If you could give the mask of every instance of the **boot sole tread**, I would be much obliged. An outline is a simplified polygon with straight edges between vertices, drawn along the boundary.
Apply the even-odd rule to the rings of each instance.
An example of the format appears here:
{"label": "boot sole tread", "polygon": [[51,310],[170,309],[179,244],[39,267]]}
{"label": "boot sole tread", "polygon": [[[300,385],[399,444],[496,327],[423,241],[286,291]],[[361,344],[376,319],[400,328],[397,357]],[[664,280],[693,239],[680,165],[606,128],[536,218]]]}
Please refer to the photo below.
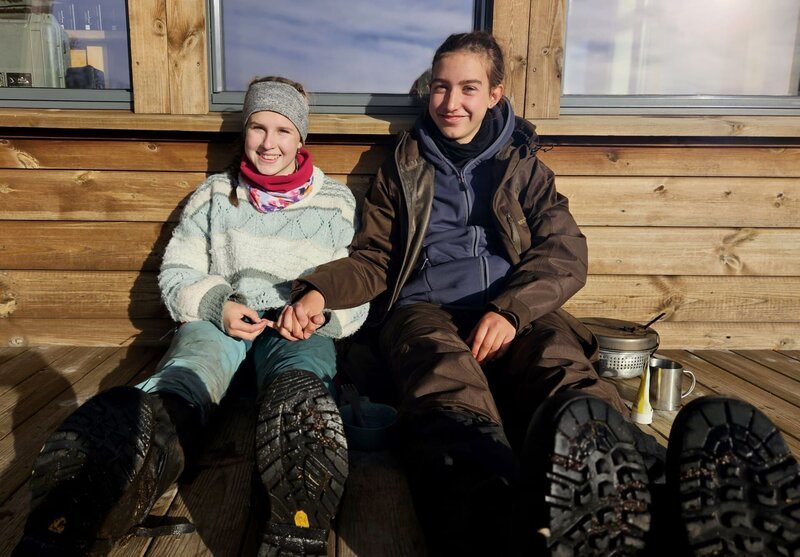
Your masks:
{"label": "boot sole tread", "polygon": [[711,397],[688,405],[678,418],[678,425],[670,439],[669,482],[678,486],[676,503],[684,525],[689,546],[696,555],[726,554],[800,557],[800,467],[771,421],[758,410],[745,402],[734,399]]}
{"label": "boot sole tread", "polygon": [[[256,433],[256,451],[257,469],[270,501],[270,522],[266,527],[260,555],[300,555],[325,552],[327,534],[341,498],[348,473],[347,447],[342,421],[335,403],[328,391],[318,378],[307,372],[287,372],[282,375],[268,388],[260,405]],[[309,527],[299,526],[298,513],[303,513]]]}
{"label": "boot sole tread", "polygon": [[[131,484],[143,466],[150,447],[154,414],[145,394],[137,389],[125,387],[108,390],[92,398],[65,419],[56,431],[49,436],[33,464],[30,488],[32,496],[31,511],[25,530],[25,536],[34,539],[33,544],[48,543],[85,546],[92,543],[95,535],[123,493]],[[52,529],[62,516],[66,526],[62,533],[54,533]]]}
{"label": "boot sole tread", "polygon": [[553,445],[549,452],[549,462],[543,464],[545,471],[544,495],[549,511],[549,526],[551,533],[548,543],[552,556],[617,556],[642,554],[645,544],[644,539],[650,527],[650,495],[646,470],[641,456],[635,447],[630,427],[619,414],[599,399],[586,397],[569,400],[553,417]]}

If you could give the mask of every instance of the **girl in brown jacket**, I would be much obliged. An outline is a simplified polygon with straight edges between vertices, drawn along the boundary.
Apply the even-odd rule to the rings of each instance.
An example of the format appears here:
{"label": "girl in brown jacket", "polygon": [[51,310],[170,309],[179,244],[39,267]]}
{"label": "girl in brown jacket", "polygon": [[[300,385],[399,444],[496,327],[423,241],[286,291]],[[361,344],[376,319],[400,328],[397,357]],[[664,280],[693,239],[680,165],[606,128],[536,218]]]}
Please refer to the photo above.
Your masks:
{"label": "girl in brown jacket", "polygon": [[[526,555],[545,544],[554,555],[659,555],[658,543],[644,548],[651,535],[651,491],[664,480],[664,449],[623,418],[628,412],[614,386],[596,374],[597,343],[588,330],[560,307],[586,283],[587,244],[569,211],[567,200],[555,190],[553,174],[536,156],[538,141],[532,125],[516,116],[503,95],[503,57],[492,35],[478,32],[450,36],[434,54],[428,109],[411,131],[400,135],[393,157],[384,163],[364,203],[361,229],[352,243],[350,256],[324,265],[296,283],[292,304],[276,324],[286,339],[305,339],[316,327],[323,309],[349,308],[373,299],[372,316],[379,324],[379,346],[399,398],[398,453],[404,460],[418,515],[435,555]],[[750,470],[757,467],[744,456],[719,455],[713,441],[731,430],[729,420],[746,423],[752,408],[742,403],[709,400],[686,408],[675,436],[678,440],[670,468],[684,500],[682,529],[699,548],[710,538],[736,546],[734,527],[705,514],[699,515],[691,502],[700,498],[699,489],[712,490],[722,500],[734,493],[724,482],[698,487],[696,471],[681,468],[687,461],[711,468],[731,457]],[[797,486],[797,466],[785,446],[774,454],[784,463],[782,482]],[[747,523],[758,525],[758,502],[730,501]],[[781,537],[754,526],[746,536]],[[700,431],[712,444],[697,448]]]}
{"label": "girl in brown jacket", "polygon": [[[297,283],[293,311],[285,311],[278,325],[286,338],[305,339],[316,326],[308,318],[324,309],[352,307],[376,298],[371,316],[381,322],[380,346],[399,396],[400,418],[398,438],[419,516],[434,554],[502,555],[516,553],[515,547],[531,547],[537,527],[551,528],[551,538],[567,543],[553,522],[561,506],[530,506],[530,489],[553,491],[557,487],[528,485],[518,470],[526,432],[535,410],[556,393],[575,389],[583,395],[568,402],[597,413],[614,447],[620,445],[630,463],[614,476],[616,499],[604,505],[621,511],[626,496],[642,503],[623,513],[599,513],[602,520],[625,523],[640,540],[649,525],[647,477],[640,454],[634,448],[633,433],[618,413],[627,411],[613,385],[599,378],[591,362],[598,348],[589,331],[560,307],[586,283],[587,243],[570,213],[567,200],[555,190],[553,173],[536,156],[539,142],[532,125],[515,115],[504,95],[502,54],[493,36],[478,32],[451,36],[434,55],[428,109],[410,132],[401,134],[393,157],[385,162],[363,205],[361,229],[352,243],[350,257],[324,265]],[[630,537],[615,530],[607,534],[609,545],[626,545]],[[557,489],[579,489],[578,482]]]}

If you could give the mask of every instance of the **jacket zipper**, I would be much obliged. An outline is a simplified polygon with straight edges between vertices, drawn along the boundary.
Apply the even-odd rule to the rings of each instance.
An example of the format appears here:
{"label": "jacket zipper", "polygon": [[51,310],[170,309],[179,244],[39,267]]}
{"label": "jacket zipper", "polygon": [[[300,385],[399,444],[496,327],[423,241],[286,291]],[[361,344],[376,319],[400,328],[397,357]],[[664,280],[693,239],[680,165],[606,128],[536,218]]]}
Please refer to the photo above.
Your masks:
{"label": "jacket zipper", "polygon": [[471,207],[472,201],[470,195],[469,188],[467,184],[464,169],[457,172],[459,183],[464,193],[466,201],[466,205],[465,224],[467,227],[469,224],[469,216],[471,213]]}
{"label": "jacket zipper", "polygon": [[488,291],[489,283],[489,270],[487,262],[485,256],[481,256],[480,259],[482,279],[483,285],[482,283],[483,303],[487,305],[489,295]]}
{"label": "jacket zipper", "polygon": [[506,211],[506,218],[510,229],[512,242],[518,255],[521,251],[521,245],[520,240],[516,226],[514,221],[510,212]]}

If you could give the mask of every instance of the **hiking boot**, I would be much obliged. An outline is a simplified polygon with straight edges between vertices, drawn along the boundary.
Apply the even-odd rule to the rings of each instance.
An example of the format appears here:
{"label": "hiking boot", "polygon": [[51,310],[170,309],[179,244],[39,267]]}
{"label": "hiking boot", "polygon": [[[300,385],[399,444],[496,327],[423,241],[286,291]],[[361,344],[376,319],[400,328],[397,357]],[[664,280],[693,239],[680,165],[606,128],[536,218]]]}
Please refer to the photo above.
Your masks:
{"label": "hiking boot", "polygon": [[311,372],[292,370],[281,374],[267,389],[260,403],[256,431],[256,458],[257,470],[269,498],[269,521],[264,530],[259,556],[289,556],[313,554],[326,554],[328,533],[340,501],[348,473],[348,457],[343,425],[336,404],[324,384]]}
{"label": "hiking boot", "polygon": [[74,556],[107,552],[117,540],[130,534],[132,528],[145,518],[157,499],[178,476],[183,466],[183,457],[174,428],[159,399],[133,387],[114,387],[93,397],[71,414],[47,440],[34,463],[30,485],[32,495],[31,512],[25,525],[23,537],[14,551],[15,556],[57,555]]}
{"label": "hiking boot", "polygon": [[675,515],[679,515],[685,541],[692,555],[725,555],[800,556],[800,468],[775,426],[765,415],[748,403],[735,399],[715,396],[696,399],[685,406],[674,420],[669,441],[667,465],[667,481],[673,495]]}
{"label": "hiking boot", "polygon": [[537,507],[533,519],[553,556],[609,556],[642,554],[651,519],[647,472],[641,456],[636,449],[633,428],[620,414],[600,399],[575,391],[567,391],[546,400],[534,416],[527,435],[524,453],[528,487]]}

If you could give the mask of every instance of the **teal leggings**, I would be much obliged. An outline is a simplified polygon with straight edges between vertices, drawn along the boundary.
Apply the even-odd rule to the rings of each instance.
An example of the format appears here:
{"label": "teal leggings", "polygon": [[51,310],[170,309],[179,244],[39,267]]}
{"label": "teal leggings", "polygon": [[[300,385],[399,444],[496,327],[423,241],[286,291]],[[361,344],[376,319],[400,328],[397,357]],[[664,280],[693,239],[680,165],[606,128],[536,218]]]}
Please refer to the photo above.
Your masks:
{"label": "teal leggings", "polygon": [[253,342],[232,338],[207,321],[197,321],[184,324],[179,327],[170,347],[158,365],[156,373],[136,387],[150,393],[166,393],[179,396],[199,408],[202,414],[203,424],[207,421],[211,410],[220,402],[247,353],[252,349],[257,387],[259,393],[280,375],[288,370],[299,369],[311,372],[321,379],[335,398],[335,392],[332,381],[336,372],[335,351],[332,339],[315,335],[304,341],[288,341],[273,330],[268,328]]}

